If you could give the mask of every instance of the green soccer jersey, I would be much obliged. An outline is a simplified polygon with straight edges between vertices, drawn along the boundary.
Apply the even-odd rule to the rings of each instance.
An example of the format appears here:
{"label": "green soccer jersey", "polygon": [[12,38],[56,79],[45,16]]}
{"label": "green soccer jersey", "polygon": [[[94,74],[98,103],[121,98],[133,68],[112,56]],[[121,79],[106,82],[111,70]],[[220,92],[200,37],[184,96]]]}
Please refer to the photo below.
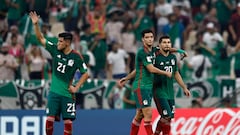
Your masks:
{"label": "green soccer jersey", "polygon": [[154,52],[155,48],[152,49],[152,51],[148,51],[146,48],[142,47],[140,47],[137,52],[136,56],[135,61],[136,74],[135,79],[133,83],[133,90],[136,90],[137,88],[152,89],[153,82],[153,74],[148,71],[146,67],[147,65],[152,64],[153,64],[155,60],[155,56]]}
{"label": "green soccer jersey", "polygon": [[[153,90],[156,97],[159,98],[174,99],[173,79],[174,78],[168,78],[167,76],[154,74],[154,86]],[[161,54],[157,54],[156,57],[154,66],[162,70],[170,72],[174,75],[175,73],[178,69],[176,56],[174,54],[170,54],[166,57]]]}
{"label": "green soccer jersey", "polygon": [[53,59],[52,68],[52,79],[50,91],[51,91],[60,95],[72,98],[72,94],[68,91],[69,85],[71,85],[75,72],[78,68],[82,74],[86,72],[87,72],[87,67],[83,60],[82,56],[77,52],[73,50],[70,54],[67,54],[67,55],[57,49],[57,45],[56,45],[49,41],[46,41],[46,48],[50,53],[51,54]]}

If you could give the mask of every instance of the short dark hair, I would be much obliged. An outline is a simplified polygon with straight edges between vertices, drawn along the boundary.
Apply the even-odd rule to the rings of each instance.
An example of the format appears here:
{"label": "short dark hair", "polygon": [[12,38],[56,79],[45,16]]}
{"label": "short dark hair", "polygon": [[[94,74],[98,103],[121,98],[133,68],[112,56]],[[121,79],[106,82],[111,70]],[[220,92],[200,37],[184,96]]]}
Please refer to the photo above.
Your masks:
{"label": "short dark hair", "polygon": [[170,39],[170,36],[166,35],[163,35],[159,37],[159,43],[161,43],[163,39]]}
{"label": "short dark hair", "polygon": [[142,38],[144,37],[146,33],[150,33],[154,34],[152,30],[150,29],[146,29],[141,32]]}
{"label": "short dark hair", "polygon": [[69,32],[63,32],[59,34],[58,37],[61,37],[65,39],[63,40],[68,40],[72,41],[73,37],[73,35]]}

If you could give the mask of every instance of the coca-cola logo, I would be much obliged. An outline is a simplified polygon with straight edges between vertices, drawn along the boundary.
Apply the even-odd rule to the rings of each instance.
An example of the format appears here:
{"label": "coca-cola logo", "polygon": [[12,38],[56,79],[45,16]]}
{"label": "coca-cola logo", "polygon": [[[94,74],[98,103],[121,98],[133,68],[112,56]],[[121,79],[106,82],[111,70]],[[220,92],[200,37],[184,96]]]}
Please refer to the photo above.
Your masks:
{"label": "coca-cola logo", "polygon": [[[177,116],[172,120],[171,127],[171,134],[174,135],[240,135],[240,110],[238,109],[177,109],[176,114]],[[160,117],[159,116],[154,120],[153,125],[154,130],[155,128],[157,121]]]}

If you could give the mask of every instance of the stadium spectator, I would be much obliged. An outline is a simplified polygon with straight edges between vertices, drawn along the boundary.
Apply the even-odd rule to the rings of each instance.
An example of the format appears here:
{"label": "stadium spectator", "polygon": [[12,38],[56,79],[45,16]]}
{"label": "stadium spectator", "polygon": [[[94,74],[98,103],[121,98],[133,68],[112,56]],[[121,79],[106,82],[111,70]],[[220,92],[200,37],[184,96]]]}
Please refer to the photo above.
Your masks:
{"label": "stadium spectator", "polygon": [[130,59],[128,53],[124,50],[120,48],[120,44],[116,42],[113,42],[112,45],[112,51],[110,51],[107,55],[108,71],[108,79],[120,79],[126,76],[129,71],[129,65]]}
{"label": "stadium spectator", "polygon": [[14,25],[17,25],[19,20],[21,17],[21,11],[22,13],[21,6],[21,0],[7,0],[6,3],[8,7],[7,18],[9,26],[10,27]]}
{"label": "stadium spectator", "polygon": [[[32,0],[33,8],[37,13],[39,13],[40,16],[44,23],[45,22],[49,22],[49,14],[50,12],[49,11],[51,3],[52,5],[51,0]],[[54,0],[55,2],[59,2],[59,0]]]}
{"label": "stadium spectator", "polygon": [[8,23],[6,17],[6,15],[2,13],[1,12],[0,10],[0,43],[3,43],[6,39],[8,31]]}
{"label": "stadium spectator", "polygon": [[219,28],[221,34],[223,34],[223,32],[228,30],[228,24],[231,17],[232,12],[234,8],[234,4],[232,0],[216,0],[216,1],[213,6],[216,8],[217,14],[217,18],[220,26],[220,30]]}
{"label": "stadium spectator", "polygon": [[[108,44],[109,48],[110,51],[112,47],[111,48],[111,43],[114,42],[118,42],[116,43],[122,44],[121,32],[124,26],[124,24],[120,18],[121,18],[120,14],[124,14],[123,13],[123,11],[116,9],[116,10],[111,12],[107,15],[109,19],[108,20],[106,23],[104,30],[106,34],[106,43]],[[122,13],[118,13],[121,12],[122,12]],[[115,8],[114,6],[113,8]]]}
{"label": "stadium spectator", "polygon": [[[202,53],[202,49],[198,46],[196,46],[194,50],[195,50],[195,54],[190,59],[187,63],[188,67],[191,69],[193,69],[192,79],[195,81],[201,81],[205,80],[209,77],[207,73],[208,69],[212,67],[212,65],[208,57],[204,56]],[[199,75],[197,72],[199,69]],[[203,66],[202,67],[202,68],[199,67]]]}
{"label": "stadium spectator", "polygon": [[20,31],[19,30],[17,25],[12,25],[14,26],[10,26],[10,30],[7,35],[6,41],[8,44],[12,44],[12,38],[11,40],[12,35],[16,35],[17,37],[17,44],[19,44],[23,46],[25,42],[25,40],[22,34],[18,32]]}
{"label": "stadium spectator", "polygon": [[158,0],[157,3],[156,7],[155,8],[155,12],[157,20],[157,33],[161,34],[163,31],[162,32],[163,26],[164,26],[169,23],[168,16],[170,14],[173,12],[173,6],[165,0]]}
{"label": "stadium spectator", "polygon": [[[96,6],[95,6],[93,11],[87,10],[86,18],[85,18],[88,24],[90,24],[90,29],[92,34],[98,33],[101,38],[105,38],[106,34],[104,30],[104,26],[106,25],[106,12],[104,6],[98,5]],[[86,9],[90,9],[89,4],[87,4],[88,8]]]}
{"label": "stadium spectator", "polygon": [[138,5],[137,10],[136,8],[136,13],[137,13],[135,18],[133,18],[133,28],[135,35],[137,43],[137,46],[140,47],[142,46],[141,35],[141,31],[143,31],[145,29],[150,29],[154,31],[155,31],[154,28],[154,24],[152,20],[151,20],[149,16],[146,15],[146,5],[142,4],[143,5]]}
{"label": "stadium spectator", "polygon": [[231,46],[237,47],[235,48],[238,50],[240,50],[240,28],[239,30],[240,24],[240,3],[238,3],[237,6],[236,12],[232,14],[232,15],[229,21],[229,29],[228,27],[229,31],[228,42],[230,45]]}
{"label": "stadium spectator", "polygon": [[43,76],[44,68],[47,63],[47,61],[43,56],[40,48],[35,45],[32,45],[29,53],[27,53],[27,63],[29,71],[29,78],[32,80],[42,79],[44,78]]}
{"label": "stadium spectator", "polygon": [[0,48],[0,75],[1,73],[0,78],[0,80],[15,80],[15,72],[17,68],[20,65],[17,62],[16,58],[13,55],[9,54],[10,45],[6,44],[8,43],[3,43],[3,44]]}
{"label": "stadium spectator", "polygon": [[24,50],[23,45],[18,43],[17,40],[18,36],[14,34],[12,35],[11,36],[11,42],[9,52],[9,54],[13,55],[16,59],[18,63],[19,67],[17,68],[15,77],[17,77],[14,79],[21,79],[22,75],[22,67],[24,56]]}
{"label": "stadium spectator", "polygon": [[106,68],[107,64],[107,54],[108,50],[107,45],[105,41],[105,40],[102,39],[102,35],[100,33],[96,33],[93,41],[89,47],[89,49],[93,54],[95,58],[96,62],[96,63],[92,70],[93,74],[94,79],[95,78],[102,79],[106,79],[107,67]]}

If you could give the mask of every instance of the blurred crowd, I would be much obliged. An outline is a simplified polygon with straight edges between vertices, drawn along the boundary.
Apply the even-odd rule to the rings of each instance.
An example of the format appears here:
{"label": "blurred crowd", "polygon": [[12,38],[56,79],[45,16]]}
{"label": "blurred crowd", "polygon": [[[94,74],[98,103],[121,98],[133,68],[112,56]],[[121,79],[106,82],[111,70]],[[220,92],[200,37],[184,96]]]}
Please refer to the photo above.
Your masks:
{"label": "blurred crowd", "polygon": [[[89,71],[91,78],[106,79],[119,79],[134,69],[135,55],[136,51],[141,44],[141,31],[146,28],[151,29],[156,33],[156,46],[158,37],[166,34],[170,36],[174,47],[183,49],[187,51],[190,56],[185,59],[179,61],[180,72],[185,80],[193,80],[197,81],[212,78],[216,79],[227,78],[240,78],[240,3],[236,0],[0,0],[0,44],[1,48],[0,61],[0,80],[27,79],[25,80],[38,79],[49,79],[51,76],[51,57],[47,51],[40,45],[36,38],[28,13],[33,10],[37,12],[41,18],[41,30],[44,36],[50,41],[57,42],[58,33],[64,31],[70,31],[74,36],[72,44],[72,48],[78,50],[82,55],[90,70]],[[79,79],[81,73],[76,73],[75,79]]]}

